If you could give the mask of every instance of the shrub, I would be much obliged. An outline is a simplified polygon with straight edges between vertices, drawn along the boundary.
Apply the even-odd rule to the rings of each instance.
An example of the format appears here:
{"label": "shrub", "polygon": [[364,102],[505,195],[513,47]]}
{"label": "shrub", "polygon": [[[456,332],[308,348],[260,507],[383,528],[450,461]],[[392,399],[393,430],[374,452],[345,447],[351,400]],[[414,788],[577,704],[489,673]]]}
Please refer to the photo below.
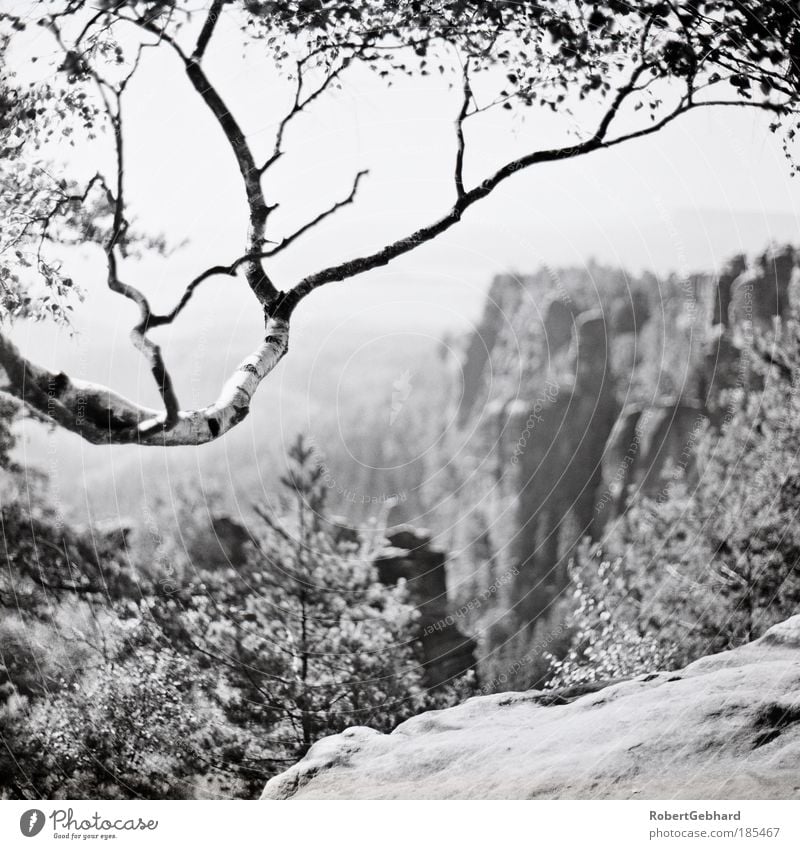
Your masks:
{"label": "shrub", "polygon": [[201,682],[191,664],[166,647],[138,645],[135,652],[87,670],[79,680],[16,711],[12,749],[18,766],[15,782],[17,794],[33,798],[184,798],[193,796],[213,771],[205,753],[219,735],[213,708],[202,692]]}

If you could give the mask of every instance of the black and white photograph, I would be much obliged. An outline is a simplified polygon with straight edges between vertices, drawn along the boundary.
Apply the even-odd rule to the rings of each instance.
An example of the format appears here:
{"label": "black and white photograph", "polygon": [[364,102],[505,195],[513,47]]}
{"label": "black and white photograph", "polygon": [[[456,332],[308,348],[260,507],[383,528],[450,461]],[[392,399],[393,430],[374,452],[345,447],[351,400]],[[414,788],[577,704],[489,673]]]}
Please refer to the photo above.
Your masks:
{"label": "black and white photograph", "polygon": [[369,847],[448,843],[483,849],[493,841],[570,846],[796,846],[800,834],[800,2],[783,0],[0,0],[0,846],[64,839],[156,847],[191,843]]}

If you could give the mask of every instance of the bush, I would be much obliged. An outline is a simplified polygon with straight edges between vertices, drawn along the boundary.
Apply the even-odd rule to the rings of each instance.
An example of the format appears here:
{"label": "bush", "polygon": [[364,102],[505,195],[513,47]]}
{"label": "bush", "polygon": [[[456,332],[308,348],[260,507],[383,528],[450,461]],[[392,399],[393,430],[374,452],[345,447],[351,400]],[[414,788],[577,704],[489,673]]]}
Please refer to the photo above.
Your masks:
{"label": "bush", "polygon": [[147,798],[178,799],[196,795],[197,786],[207,782],[210,767],[205,751],[212,747],[219,733],[212,707],[202,692],[201,682],[191,664],[166,647],[138,645],[135,652],[87,670],[79,680],[17,711],[12,750],[20,768],[16,779],[17,793],[31,798],[91,798],[104,799]]}
{"label": "bush", "polygon": [[572,564],[570,571],[575,588],[574,597],[577,605],[573,615],[574,629],[571,645],[565,657],[559,658],[549,652],[550,668],[548,687],[554,688],[629,678],[657,669],[670,669],[679,665],[678,653],[669,642],[648,633],[638,618],[634,616],[627,620],[624,613],[637,593],[630,576],[624,573],[622,560],[601,562],[594,573],[593,579],[585,582],[583,574]]}

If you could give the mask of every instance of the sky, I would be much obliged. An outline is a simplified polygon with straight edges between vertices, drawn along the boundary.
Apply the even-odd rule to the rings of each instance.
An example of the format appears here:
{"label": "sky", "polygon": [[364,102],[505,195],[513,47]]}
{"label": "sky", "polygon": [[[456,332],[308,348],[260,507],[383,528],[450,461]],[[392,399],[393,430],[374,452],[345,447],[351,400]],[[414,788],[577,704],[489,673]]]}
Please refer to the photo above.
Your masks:
{"label": "sky", "polygon": [[[795,241],[800,213],[800,181],[791,180],[779,139],[768,131],[768,117],[756,111],[718,108],[686,115],[657,134],[570,161],[543,165],[514,175],[446,234],[385,267],[312,294],[295,313],[290,354],[238,439],[247,445],[261,429],[309,415],[316,384],[366,375],[378,356],[430,351],[444,333],[469,331],[478,317],[492,275],[597,261],[660,273],[715,269],[733,253],[760,251],[768,241]],[[304,274],[377,247],[439,217],[453,200],[454,122],[459,96],[439,78],[400,81],[391,87],[356,69],[339,92],[320,99],[286,131],[286,154],[266,179],[267,200],[280,202],[272,237],[277,239],[348,193],[357,170],[370,169],[354,203],[299,241],[270,267],[277,286],[287,289]],[[125,102],[126,188],[132,212],[143,225],[185,245],[168,258],[154,257],[125,267],[125,275],[149,294],[156,309],[171,307],[190,278],[208,265],[230,261],[242,252],[246,215],[238,173],[227,143],[170,54],[149,50]],[[147,404],[157,403],[152,382],[126,338],[136,314],[131,305],[105,289],[99,258],[79,253],[71,259],[77,280],[88,293],[77,313],[75,337],[39,325],[14,331],[26,351],[42,363],[110,384]],[[176,326],[158,331],[185,407],[209,403],[227,373],[257,344],[262,332],[261,312],[243,280],[224,277],[206,283]],[[241,122],[260,160],[267,156],[292,90],[256,51],[242,57],[234,21],[224,15],[207,55],[206,69]],[[536,112],[523,121],[502,111],[481,116],[467,126],[466,185],[477,183],[503,161],[551,142],[558,127]],[[76,173],[87,175],[111,165],[108,151],[95,144],[64,151]],[[30,35],[29,54],[47,58],[50,36],[40,31]],[[100,456],[63,436],[81,458]],[[589,127],[591,115],[576,116],[578,126]],[[35,73],[47,73],[47,61],[39,60]],[[33,72],[20,55],[20,74]],[[338,377],[330,364],[340,362],[344,371]]]}

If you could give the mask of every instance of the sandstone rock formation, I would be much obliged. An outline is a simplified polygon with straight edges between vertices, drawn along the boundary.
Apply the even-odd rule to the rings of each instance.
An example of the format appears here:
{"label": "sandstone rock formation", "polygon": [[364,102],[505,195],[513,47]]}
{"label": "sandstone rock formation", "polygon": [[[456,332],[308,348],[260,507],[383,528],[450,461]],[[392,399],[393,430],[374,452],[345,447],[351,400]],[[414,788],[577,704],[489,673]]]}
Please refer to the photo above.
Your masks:
{"label": "sandstone rock formation", "polygon": [[771,327],[776,317],[787,317],[790,305],[798,300],[797,251],[777,246],[749,262],[742,256],[733,257],[717,274],[670,275],[662,280],[590,263],[582,268],[542,269],[533,275],[501,275],[494,280],[482,320],[465,343],[459,408],[458,461],[462,463],[460,484],[447,500],[449,513],[430,518],[449,533],[443,544],[454,553],[450,564],[457,593],[455,607],[500,576],[519,569],[514,583],[505,586],[492,611],[487,604],[461,629],[481,634],[484,654],[507,644],[508,637],[537,622],[546,629],[548,617],[567,589],[566,563],[583,535],[597,540],[610,520],[621,515],[635,497],[662,498],[672,478],[694,474],[694,449],[704,424],[722,427],[735,400],[727,390],[754,391],[760,383],[747,348],[755,330]]}
{"label": "sandstone rock formation", "polygon": [[401,526],[387,531],[387,538],[391,546],[375,560],[380,582],[391,586],[401,580],[405,580],[410,600],[417,609],[419,616],[417,626],[419,631],[427,683],[431,686],[441,685],[463,674],[475,666],[475,641],[461,632],[453,620],[448,602],[445,553],[430,545],[430,535],[424,531],[407,526]]}
{"label": "sandstone rock formation", "polygon": [[360,726],[317,742],[302,761],[267,783],[262,799],[451,798],[714,799],[797,799],[800,795],[800,615],[772,628],[755,643],[702,659],[677,672],[655,672],[582,695],[534,691],[473,698],[455,708],[422,714],[404,723],[388,736]]}
{"label": "sandstone rock formation", "polygon": [[770,249],[756,259],[751,269],[743,271],[732,285],[729,312],[729,324],[732,326],[746,322],[763,327],[769,327],[774,316],[786,315],[789,307],[789,290],[796,259],[796,252],[790,245]]}
{"label": "sandstone rock formation", "polygon": [[603,456],[604,478],[607,488],[597,503],[602,523],[623,513],[630,499],[643,496],[658,500],[666,491],[665,473],[669,468],[673,476],[691,476],[694,470],[694,447],[701,429],[706,420],[706,414],[702,405],[688,400],[661,399],[651,404],[630,404],[617,419]]}
{"label": "sandstone rock formation", "polygon": [[730,310],[732,298],[732,291],[734,284],[746,270],[747,264],[745,255],[737,255],[727,262],[718,277],[713,298],[712,324],[728,327],[730,323]]}
{"label": "sandstone rock formation", "polygon": [[520,285],[512,275],[499,275],[493,281],[486,299],[483,314],[469,340],[462,365],[462,390],[458,413],[459,424],[463,426],[467,422],[472,411],[479,403],[484,371],[490,359],[492,351],[504,326],[509,324],[520,299]]}
{"label": "sandstone rock formation", "polygon": [[[514,430],[526,436],[520,440],[516,458],[516,507],[517,529],[511,547],[513,560],[520,570],[513,593],[518,624],[527,625],[536,621],[567,584],[564,554],[585,535],[593,535],[596,494],[602,479],[602,457],[617,411],[613,381],[608,358],[608,330],[602,313],[591,311],[578,316],[574,344],[574,376],[571,383],[558,386],[540,402],[523,411]],[[564,539],[562,528],[570,519],[576,529],[570,541]]]}

